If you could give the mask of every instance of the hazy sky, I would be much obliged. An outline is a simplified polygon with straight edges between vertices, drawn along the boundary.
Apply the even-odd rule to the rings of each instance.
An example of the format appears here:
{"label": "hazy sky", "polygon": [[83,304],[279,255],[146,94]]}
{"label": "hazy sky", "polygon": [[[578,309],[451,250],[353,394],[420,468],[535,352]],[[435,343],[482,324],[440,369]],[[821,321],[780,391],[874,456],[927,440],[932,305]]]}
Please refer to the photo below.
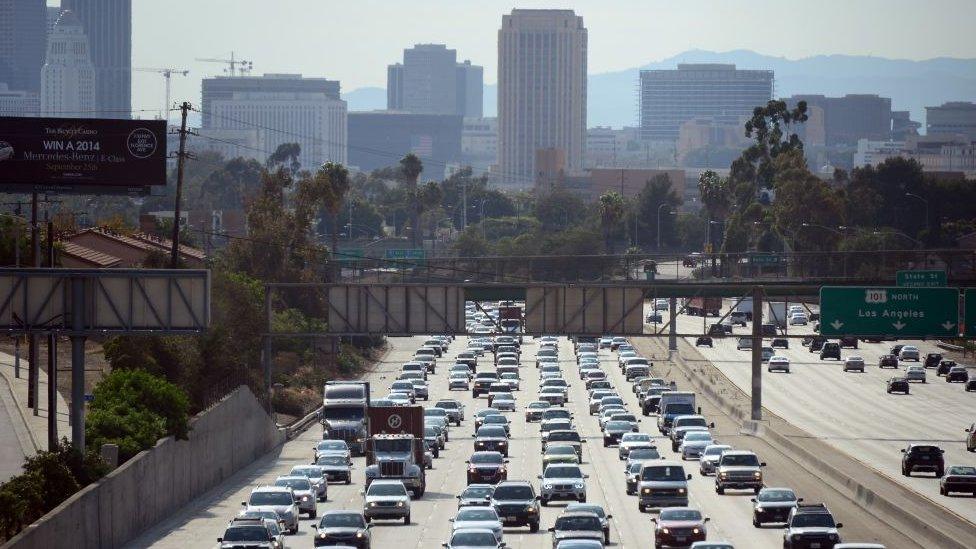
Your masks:
{"label": "hazy sky", "polygon": [[[486,84],[496,81],[496,38],[502,15],[515,7],[540,8],[571,8],[583,17],[589,33],[589,72],[596,73],[633,67],[693,48],[721,51],[747,49],[770,55],[798,58],[821,54],[859,54],[918,60],[941,56],[976,57],[972,26],[976,18],[976,0],[580,0],[564,4],[534,1],[452,0],[133,0],[133,66],[187,68],[190,77],[173,77],[173,100],[199,101],[199,78],[221,73],[222,65],[193,61],[197,57],[226,57],[232,51],[254,63],[254,73],[295,72],[341,80],[343,91],[365,86],[385,86],[385,65],[401,59],[403,49],[417,43],[444,43],[458,51],[459,57],[484,66]],[[135,73],[133,80],[133,108],[157,108],[163,104],[164,81],[153,73]]]}

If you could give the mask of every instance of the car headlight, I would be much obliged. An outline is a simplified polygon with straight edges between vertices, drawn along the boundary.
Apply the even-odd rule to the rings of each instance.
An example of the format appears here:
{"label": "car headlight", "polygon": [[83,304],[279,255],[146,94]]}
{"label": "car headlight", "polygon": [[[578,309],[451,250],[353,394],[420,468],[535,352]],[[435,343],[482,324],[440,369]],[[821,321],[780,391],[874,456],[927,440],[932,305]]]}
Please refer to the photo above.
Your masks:
{"label": "car headlight", "polygon": [[645,488],[641,491],[645,494],[651,494],[651,489],[647,488]]}
{"label": "car headlight", "polygon": [[535,510],[534,506],[530,506],[532,505],[528,506],[527,505],[526,512],[530,513],[534,513],[535,511]]}
{"label": "car headlight", "polygon": [[359,538],[363,538],[364,536],[364,532],[360,531],[356,533],[356,537]]}
{"label": "car headlight", "polygon": [[308,496],[303,496],[302,499],[303,502],[307,502],[309,500]]}
{"label": "car headlight", "polygon": [[763,476],[762,475],[761,472],[757,471],[755,472],[754,473],[754,478],[759,479]]}
{"label": "car headlight", "polygon": [[578,489],[583,489],[585,485],[584,484],[583,482],[578,482],[575,484],[575,488]]}
{"label": "car headlight", "polygon": [[320,533],[319,536],[320,539],[326,539],[326,537],[327,537],[325,533]]}
{"label": "car headlight", "polygon": [[479,441],[475,443],[479,446],[484,446],[485,442],[481,441]]}
{"label": "car headlight", "polygon": [[680,494],[685,494],[686,491],[685,488],[678,488],[677,493]]}
{"label": "car headlight", "polygon": [[728,474],[726,472],[722,472],[721,474],[720,472],[720,477],[724,479],[727,478]]}
{"label": "car headlight", "polygon": [[376,507],[376,502],[370,502],[369,505],[371,507]]}
{"label": "car headlight", "polygon": [[402,507],[404,506],[404,502],[400,501],[397,502],[397,507]]}
{"label": "car headlight", "polygon": [[662,531],[663,534],[669,534],[670,532],[668,528],[663,528]]}
{"label": "car headlight", "polygon": [[547,483],[548,484],[544,484],[543,487],[545,489],[551,489],[552,487],[552,485]]}
{"label": "car headlight", "polygon": [[507,445],[507,442],[503,441],[499,441],[498,444],[501,446]]}
{"label": "car headlight", "polygon": [[498,470],[499,473],[504,473],[506,472],[506,468],[504,467],[500,467]]}

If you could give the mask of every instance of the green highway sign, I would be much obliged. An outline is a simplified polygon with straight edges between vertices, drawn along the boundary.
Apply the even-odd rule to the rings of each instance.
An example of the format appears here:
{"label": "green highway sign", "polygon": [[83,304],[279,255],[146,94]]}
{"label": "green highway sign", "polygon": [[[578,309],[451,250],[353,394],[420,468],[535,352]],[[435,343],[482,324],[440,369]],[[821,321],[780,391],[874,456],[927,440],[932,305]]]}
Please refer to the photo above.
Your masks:
{"label": "green highway sign", "polygon": [[426,254],[424,249],[387,249],[385,253],[385,259],[408,260],[420,260],[425,259]]}
{"label": "green highway sign", "polygon": [[945,270],[902,270],[897,272],[896,277],[896,285],[900,287],[947,287],[947,276]]}
{"label": "green highway sign", "polygon": [[749,257],[749,263],[753,265],[778,265],[783,262],[784,258],[776,254],[751,254]]}
{"label": "green highway sign", "polygon": [[825,336],[844,336],[945,337],[958,337],[959,323],[958,305],[959,291],[953,288],[854,287],[822,287],[820,292],[821,314],[820,333]]}
{"label": "green highway sign", "polygon": [[354,249],[340,249],[338,256],[337,261],[342,262],[347,262],[358,261],[365,257],[365,253],[364,249],[360,248],[356,248]]}
{"label": "green highway sign", "polygon": [[964,335],[971,337],[976,337],[976,289],[970,288],[965,291],[964,309],[965,321],[965,331]]}

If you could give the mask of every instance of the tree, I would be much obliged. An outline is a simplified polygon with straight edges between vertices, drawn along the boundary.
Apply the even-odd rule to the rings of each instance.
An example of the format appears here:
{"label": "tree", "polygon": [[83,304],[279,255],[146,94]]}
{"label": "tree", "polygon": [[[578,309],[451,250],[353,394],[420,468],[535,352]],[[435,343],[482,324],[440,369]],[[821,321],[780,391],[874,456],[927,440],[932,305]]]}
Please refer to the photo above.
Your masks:
{"label": "tree", "polygon": [[337,280],[339,271],[338,261],[339,215],[346,194],[350,187],[348,170],[341,164],[327,161],[311,178],[303,179],[299,184],[297,209],[310,208],[314,211],[323,211],[327,213],[331,221],[331,243],[330,250],[332,261],[332,280]]}
{"label": "tree", "polygon": [[533,213],[542,225],[543,229],[548,231],[565,229],[583,222],[584,217],[583,213],[587,210],[586,205],[578,195],[558,188],[550,192],[539,195],[535,202]]}
{"label": "tree", "polygon": [[647,181],[637,197],[636,211],[638,222],[638,234],[647,235],[651,241],[658,241],[657,229],[661,229],[661,241],[666,243],[670,241],[674,231],[674,216],[667,214],[670,210],[677,207],[681,204],[681,200],[674,190],[670,177],[666,174],[660,174]]}
{"label": "tree", "polygon": [[625,203],[623,198],[617,191],[610,191],[600,196],[599,203],[601,226],[603,230],[604,240],[607,249],[612,255],[613,251],[612,231],[618,224],[623,217],[625,212]]}
{"label": "tree", "polygon": [[419,229],[420,216],[422,212],[422,207],[419,201],[421,196],[416,192],[419,182],[419,178],[423,170],[423,166],[419,157],[412,153],[409,153],[400,160],[400,166],[409,191],[407,196],[412,200],[413,206],[411,214],[411,232],[413,247],[419,246],[420,228]]}
{"label": "tree", "polygon": [[297,143],[281,143],[276,149],[268,158],[266,163],[267,169],[273,169],[281,166],[289,169],[293,178],[301,168],[299,158],[301,154],[301,146]]}

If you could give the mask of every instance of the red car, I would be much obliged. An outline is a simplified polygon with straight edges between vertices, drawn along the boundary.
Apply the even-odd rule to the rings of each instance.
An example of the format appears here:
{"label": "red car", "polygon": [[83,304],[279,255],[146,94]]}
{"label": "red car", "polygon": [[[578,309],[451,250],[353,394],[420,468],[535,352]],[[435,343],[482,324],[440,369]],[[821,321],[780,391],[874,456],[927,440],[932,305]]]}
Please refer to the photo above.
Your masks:
{"label": "red car", "polygon": [[687,547],[697,541],[703,541],[708,537],[705,525],[710,519],[703,516],[699,510],[687,507],[671,507],[662,509],[658,517],[652,519],[655,524],[655,547]]}

